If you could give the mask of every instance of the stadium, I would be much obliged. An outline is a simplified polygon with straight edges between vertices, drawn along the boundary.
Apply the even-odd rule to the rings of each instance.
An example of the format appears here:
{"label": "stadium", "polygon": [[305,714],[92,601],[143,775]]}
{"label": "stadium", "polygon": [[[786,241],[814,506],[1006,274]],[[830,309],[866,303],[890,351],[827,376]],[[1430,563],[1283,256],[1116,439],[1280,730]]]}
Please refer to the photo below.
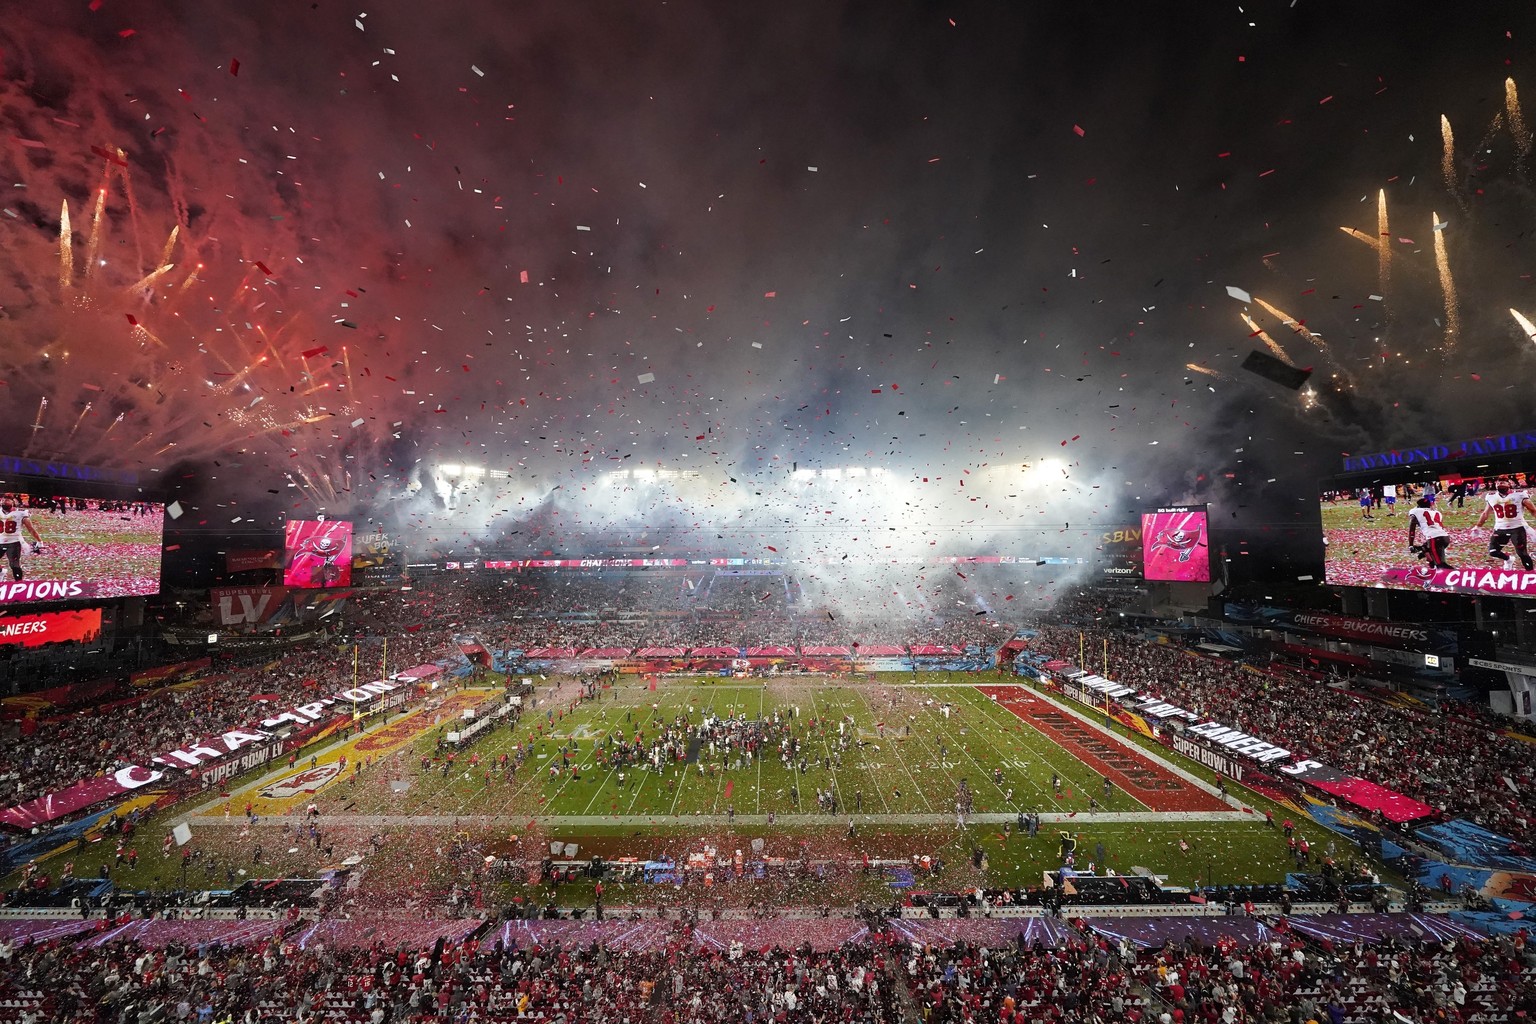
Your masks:
{"label": "stadium", "polygon": [[1529,130],[1520,108],[1522,26],[1473,10],[1449,27],[1391,8],[1202,13],[1199,33],[1161,11],[967,4],[531,5],[457,12],[390,1],[366,11],[281,3],[271,10],[99,1],[21,11],[0,26],[9,192],[0,203],[0,692],[0,1022],[579,1024],[1518,1024],[1536,1015],[1536,496],[1536,436],[1521,385],[1535,373]]}

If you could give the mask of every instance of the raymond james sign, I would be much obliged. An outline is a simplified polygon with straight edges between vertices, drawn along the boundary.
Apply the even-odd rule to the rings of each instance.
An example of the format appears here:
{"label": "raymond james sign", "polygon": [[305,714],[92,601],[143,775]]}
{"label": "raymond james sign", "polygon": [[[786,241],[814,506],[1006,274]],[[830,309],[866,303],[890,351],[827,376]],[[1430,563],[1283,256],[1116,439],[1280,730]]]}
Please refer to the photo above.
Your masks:
{"label": "raymond james sign", "polygon": [[1532,451],[1536,451],[1536,431],[1494,435],[1462,441],[1430,444],[1390,451],[1346,456],[1343,462],[1345,473],[1388,467],[1403,466],[1470,456],[1480,456]]}
{"label": "raymond james sign", "polygon": [[0,456],[0,474],[15,474],[59,480],[69,480],[126,484],[138,484],[138,473],[128,470],[117,470],[53,461],[11,456]]}

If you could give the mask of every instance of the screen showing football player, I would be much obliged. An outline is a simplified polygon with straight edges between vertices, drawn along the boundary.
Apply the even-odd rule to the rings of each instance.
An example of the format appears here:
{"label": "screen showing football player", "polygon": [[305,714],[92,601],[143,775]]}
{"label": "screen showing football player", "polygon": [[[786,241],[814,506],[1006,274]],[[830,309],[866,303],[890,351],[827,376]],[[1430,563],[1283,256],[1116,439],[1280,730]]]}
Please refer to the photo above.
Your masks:
{"label": "screen showing football player", "polygon": [[1512,545],[1524,568],[1529,571],[1536,568],[1528,549],[1527,525],[1523,515],[1526,510],[1536,516],[1536,506],[1531,503],[1528,492],[1516,489],[1510,477],[1500,477],[1495,482],[1493,490],[1485,493],[1485,507],[1473,527],[1480,528],[1492,517],[1494,529],[1489,538],[1488,557],[1498,560],[1508,567],[1513,558],[1504,551],[1506,545]]}
{"label": "screen showing football player", "polygon": [[6,495],[0,502],[0,546],[9,570],[9,579],[20,582],[24,577],[21,561],[23,533],[29,534],[33,540],[30,553],[37,554],[41,549],[42,539],[31,521],[28,510],[20,506],[12,496]]}
{"label": "screen showing football player", "polygon": [[1436,507],[1436,493],[1426,490],[1410,511],[1407,543],[1409,550],[1425,560],[1430,567],[1446,569],[1454,568],[1445,559],[1451,536],[1443,524],[1442,514]]}

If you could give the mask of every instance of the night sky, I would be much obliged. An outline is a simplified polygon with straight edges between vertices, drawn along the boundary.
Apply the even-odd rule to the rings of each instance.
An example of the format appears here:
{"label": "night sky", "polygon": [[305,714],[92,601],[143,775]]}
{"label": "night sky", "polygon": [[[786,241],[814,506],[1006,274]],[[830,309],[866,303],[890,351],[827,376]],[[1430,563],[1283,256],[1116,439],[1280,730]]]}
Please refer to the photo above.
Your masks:
{"label": "night sky", "polygon": [[[0,28],[0,323],[8,452],[136,469],[208,528],[233,538],[318,509],[380,523],[444,550],[482,542],[564,552],[670,544],[748,553],[1091,553],[1099,528],[1161,501],[1208,501],[1228,540],[1276,567],[1315,556],[1316,480],[1339,470],[1341,454],[1530,427],[1536,348],[1508,311],[1534,316],[1530,132],[1505,84],[1536,94],[1524,57],[1536,20],[1518,5],[1276,4],[582,3],[197,3],[64,0],[9,11]],[[1300,393],[1239,368],[1256,347],[1315,371]],[[445,497],[441,464],[509,471],[477,490]],[[795,470],[882,467],[880,479],[797,485]],[[614,482],[619,468],[697,472],[665,485]],[[1434,248],[1439,233],[1458,301],[1449,313]],[[62,206],[70,217],[69,267],[60,267]],[[1455,134],[1447,165],[1441,115]]]}

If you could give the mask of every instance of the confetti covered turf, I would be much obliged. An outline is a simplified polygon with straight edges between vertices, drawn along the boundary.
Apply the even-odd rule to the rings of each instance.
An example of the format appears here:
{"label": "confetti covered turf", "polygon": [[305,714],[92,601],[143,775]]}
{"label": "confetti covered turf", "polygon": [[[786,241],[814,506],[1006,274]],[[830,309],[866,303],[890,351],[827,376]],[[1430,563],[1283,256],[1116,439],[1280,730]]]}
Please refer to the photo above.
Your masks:
{"label": "confetti covered turf", "polygon": [[[323,795],[322,811],[347,806],[353,813],[651,817],[704,814],[821,814],[815,792],[830,789],[837,797],[837,815],[954,815],[956,788],[966,779],[977,813],[1089,811],[1091,798],[1104,810],[1147,811],[1150,807],[1117,784],[1106,798],[1101,773],[969,683],[915,685],[903,682],[841,683],[832,680],[664,682],[653,692],[640,680],[624,679],[597,700],[549,718],[544,703],[512,729],[498,729],[462,754],[447,772],[440,756],[424,771],[421,757],[434,754],[437,734],[452,726],[446,723],[354,787],[338,787]],[[706,715],[766,718],[794,713],[805,765],[784,762],[776,751],[739,769],[704,748],[693,762],[656,771],[644,766],[625,769],[623,782],[593,754],[609,733],[650,737],[682,715],[697,724]],[[485,779],[489,762],[530,743],[533,753],[511,777],[496,769]],[[838,725],[847,715],[855,740],[837,767]],[[567,743],[575,771],[552,770]],[[405,793],[395,793],[388,783],[401,777],[411,781]],[[1059,795],[1052,788],[1053,772],[1061,781]]]}
{"label": "confetti covered turf", "polygon": [[[456,693],[435,710],[425,708],[319,753],[320,768],[346,755],[347,769],[324,780],[317,792],[274,801],[258,792],[294,772],[278,766],[231,784],[228,799],[156,813],[141,830],[139,865],[115,865],[108,841],[70,852],[77,875],[93,874],[104,861],[119,885],[165,888],[180,884],[176,859],[161,857],[155,841],[176,822],[189,821],[200,856],[193,880],[216,885],[231,871],[242,878],[310,876],[354,853],[369,856],[374,836],[382,845],[368,860],[368,898],[410,902],[451,883],[454,872],[442,853],[465,835],[474,848],[527,858],[552,839],[581,845],[582,856],[653,858],[711,846],[733,850],[761,837],[773,856],[807,855],[842,861],[936,855],[952,866],[945,884],[1037,885],[1043,872],[1059,866],[1059,836],[1067,830],[1078,836],[1080,865],[1096,858],[1101,843],[1111,869],[1148,868],[1183,886],[1198,880],[1276,882],[1288,870],[1284,841],[1255,814],[1203,820],[1153,811],[1118,786],[1105,798],[1100,773],[1028,723],[1054,709],[1024,688],[991,675],[975,678],[996,700],[962,674],[926,673],[855,682],[828,680],[663,680],[653,692],[642,679],[627,678],[574,710],[544,701],[513,728],[497,727],[460,754],[452,772],[422,768],[422,757],[436,754],[437,736],[460,721],[462,709],[493,697],[490,689]],[[616,727],[656,734],[658,721],[711,714],[784,715],[798,707],[797,733],[805,737],[814,717],[819,726],[805,741],[806,771],[772,756],[741,770],[710,770],[708,753],[684,767],[627,770],[625,784],[591,757],[595,743]],[[887,898],[885,878],[879,874],[845,877],[834,886],[774,879],[731,891],[735,897],[788,904]],[[1034,810],[1050,815],[1034,840],[1021,837],[994,818],[956,827],[953,798],[961,778],[968,780],[979,816]],[[522,743],[535,752],[511,779],[485,765]],[[846,714],[857,740],[838,767],[822,767],[835,748],[838,720]],[[548,771],[561,744],[572,742],[581,774]],[[830,788],[839,797],[836,817],[817,811],[815,791]],[[304,807],[316,803],[323,843],[310,842]],[[543,891],[517,881],[499,895],[512,899]],[[620,899],[655,899],[654,887],[632,885]],[[576,883],[561,899],[581,902],[584,883]],[[989,859],[981,870],[969,861],[978,849]],[[248,801],[259,815],[253,824],[242,817]],[[1051,788],[1053,772],[1062,780],[1059,799]],[[852,811],[861,792],[863,813]]]}

